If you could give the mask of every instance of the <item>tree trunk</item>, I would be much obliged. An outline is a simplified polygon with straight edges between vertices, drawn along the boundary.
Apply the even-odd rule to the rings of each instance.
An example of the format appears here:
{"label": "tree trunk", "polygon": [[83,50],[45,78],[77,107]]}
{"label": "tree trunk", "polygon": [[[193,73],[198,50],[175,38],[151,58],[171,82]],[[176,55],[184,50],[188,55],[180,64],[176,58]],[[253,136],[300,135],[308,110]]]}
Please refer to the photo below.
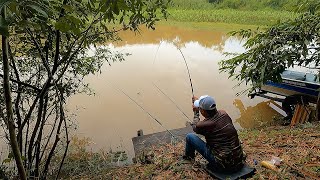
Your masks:
{"label": "tree trunk", "polygon": [[318,96],[316,107],[316,117],[319,122],[320,120],[320,93],[319,91]]}
{"label": "tree trunk", "polygon": [[[10,143],[12,150],[16,163],[17,166],[20,179],[25,180],[27,179],[26,174],[21,155],[21,152],[19,151],[19,147],[16,136],[15,129],[15,125],[13,119],[13,107],[11,93],[9,78],[10,73],[9,72],[8,49],[8,41],[6,36],[2,36],[2,52],[3,70],[4,76],[3,80],[4,94],[6,107],[7,119],[6,118],[7,123],[7,127],[9,131],[10,141]],[[4,20],[5,18],[5,8],[3,8],[2,11],[1,15]]]}
{"label": "tree trunk", "polygon": [[[318,97],[316,107],[316,117],[317,121],[320,121],[320,92],[319,90]],[[318,71],[318,78],[320,78],[320,71]]]}

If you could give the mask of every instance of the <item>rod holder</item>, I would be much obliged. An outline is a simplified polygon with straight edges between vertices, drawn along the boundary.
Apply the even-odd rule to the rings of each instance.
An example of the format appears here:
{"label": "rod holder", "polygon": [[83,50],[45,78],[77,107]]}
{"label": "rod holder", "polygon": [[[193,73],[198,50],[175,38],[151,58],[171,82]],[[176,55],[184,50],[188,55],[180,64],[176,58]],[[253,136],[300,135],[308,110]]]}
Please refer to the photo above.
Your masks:
{"label": "rod holder", "polygon": [[137,136],[140,137],[138,136],[143,136],[143,130],[141,129],[137,131]]}

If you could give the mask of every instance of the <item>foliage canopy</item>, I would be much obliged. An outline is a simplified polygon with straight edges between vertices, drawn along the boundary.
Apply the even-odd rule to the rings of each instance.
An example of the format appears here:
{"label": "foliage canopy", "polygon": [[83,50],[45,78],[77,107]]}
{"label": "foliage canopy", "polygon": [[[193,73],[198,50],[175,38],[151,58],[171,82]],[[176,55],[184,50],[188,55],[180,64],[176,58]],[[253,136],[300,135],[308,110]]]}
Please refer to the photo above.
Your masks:
{"label": "foliage canopy", "polygon": [[269,80],[277,82],[281,81],[281,73],[287,68],[293,67],[297,65],[316,68],[319,68],[320,58],[320,12],[319,14],[320,2],[312,6],[305,6],[313,8],[308,8],[308,12],[303,13],[293,20],[276,24],[263,31],[255,30],[243,30],[235,32],[232,32],[232,35],[239,35],[246,40],[245,47],[247,51],[228,60],[222,61],[220,63],[220,70],[226,72],[231,76],[228,77],[233,77],[242,83],[245,83],[251,85],[250,93],[258,89]]}

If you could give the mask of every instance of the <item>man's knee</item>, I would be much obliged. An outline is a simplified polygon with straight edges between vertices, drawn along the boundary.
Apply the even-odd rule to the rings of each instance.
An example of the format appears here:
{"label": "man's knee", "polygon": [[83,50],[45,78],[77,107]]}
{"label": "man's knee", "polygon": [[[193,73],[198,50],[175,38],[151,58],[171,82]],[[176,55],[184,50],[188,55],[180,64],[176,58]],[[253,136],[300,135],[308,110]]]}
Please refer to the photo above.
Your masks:
{"label": "man's knee", "polygon": [[192,139],[193,139],[197,136],[193,133],[188,133],[186,136],[186,140],[189,141]]}

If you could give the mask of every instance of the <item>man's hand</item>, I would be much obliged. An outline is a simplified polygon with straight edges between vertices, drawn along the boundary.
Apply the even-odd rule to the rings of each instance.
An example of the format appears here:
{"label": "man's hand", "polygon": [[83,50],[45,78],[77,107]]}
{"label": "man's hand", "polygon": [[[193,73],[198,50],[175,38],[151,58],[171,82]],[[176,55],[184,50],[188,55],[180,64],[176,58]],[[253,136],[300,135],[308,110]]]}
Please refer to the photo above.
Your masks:
{"label": "man's hand", "polygon": [[198,100],[198,97],[194,96],[192,97],[192,101],[194,104],[194,101]]}
{"label": "man's hand", "polygon": [[[199,110],[199,108],[195,107],[193,103],[192,106],[194,112],[198,112]],[[195,96],[192,97],[192,102],[195,103],[193,102],[199,99]]]}
{"label": "man's hand", "polygon": [[198,108],[193,105],[192,106],[194,112],[198,112],[199,110],[199,108]]}

